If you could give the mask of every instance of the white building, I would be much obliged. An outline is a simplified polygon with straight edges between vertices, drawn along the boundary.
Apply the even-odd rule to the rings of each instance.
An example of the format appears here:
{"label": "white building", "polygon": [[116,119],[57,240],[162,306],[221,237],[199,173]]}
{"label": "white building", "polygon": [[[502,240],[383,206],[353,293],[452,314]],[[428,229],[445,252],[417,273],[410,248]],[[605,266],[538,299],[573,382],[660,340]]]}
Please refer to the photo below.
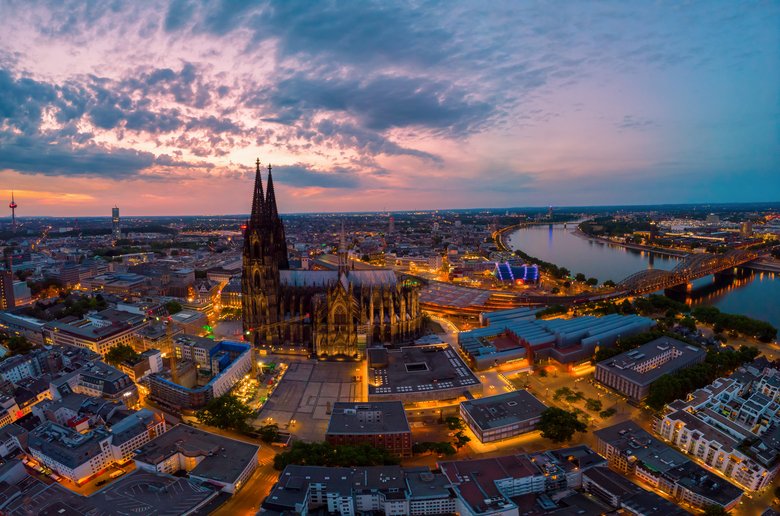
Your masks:
{"label": "white building", "polygon": [[[755,491],[771,485],[780,468],[780,445],[771,437],[780,427],[780,404],[762,393],[772,389],[773,380],[764,375],[753,390],[749,389],[750,385],[733,378],[719,379],[708,386],[696,391],[686,400],[677,400],[667,406],[663,416],[654,424],[656,433],[682,451],[697,458],[711,468],[717,470],[746,489]],[[746,442],[753,443],[748,446],[742,444]]]}
{"label": "white building", "polygon": [[134,451],[155,437],[165,432],[166,426],[164,419],[148,410],[144,409],[128,416],[110,428],[99,426],[83,434],[54,422],[44,422],[28,435],[28,447],[31,455],[38,461],[74,483],[81,485],[110,465],[115,463],[122,464],[131,459]]}
{"label": "white building", "polygon": [[223,492],[234,493],[242,487],[258,466],[259,446],[196,429],[186,425],[178,425],[139,448],[134,458],[137,468],[152,472],[172,474],[182,470],[188,473],[190,477],[214,485],[220,486]]}

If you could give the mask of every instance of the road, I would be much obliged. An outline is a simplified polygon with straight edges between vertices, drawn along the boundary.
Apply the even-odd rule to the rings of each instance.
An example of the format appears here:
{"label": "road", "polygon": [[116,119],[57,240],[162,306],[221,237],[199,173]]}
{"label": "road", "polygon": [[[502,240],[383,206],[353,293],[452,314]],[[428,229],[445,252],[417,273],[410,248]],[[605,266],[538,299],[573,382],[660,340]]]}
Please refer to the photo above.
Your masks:
{"label": "road", "polygon": [[273,468],[273,458],[277,451],[269,446],[262,444],[260,450],[260,466],[241,489],[223,505],[211,514],[218,516],[255,516],[262,502],[278,479],[279,472]]}

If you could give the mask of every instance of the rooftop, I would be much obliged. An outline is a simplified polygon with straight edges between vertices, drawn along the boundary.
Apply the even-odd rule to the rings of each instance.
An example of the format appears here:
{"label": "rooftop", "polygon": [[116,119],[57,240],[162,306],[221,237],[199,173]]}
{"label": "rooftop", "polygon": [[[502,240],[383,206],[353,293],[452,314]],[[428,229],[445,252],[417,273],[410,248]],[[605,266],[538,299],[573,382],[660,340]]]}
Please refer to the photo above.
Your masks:
{"label": "rooftop", "polygon": [[434,395],[436,391],[455,389],[467,390],[481,383],[453,349],[448,345],[440,344],[400,348],[396,350],[369,349],[369,395],[406,394],[410,393],[429,392]]}
{"label": "rooftop", "polygon": [[191,458],[197,457],[202,458],[196,467],[190,471],[190,475],[211,479],[222,482],[232,483],[238,478],[252,460],[257,460],[256,456],[259,447],[253,444],[225,437],[180,424],[141,447],[134,460],[150,464],[156,465],[178,453]]}
{"label": "rooftop", "polygon": [[461,407],[467,412],[480,428],[484,430],[496,428],[519,422],[526,421],[539,417],[543,411],[547,409],[546,405],[524,389],[503,394],[462,402]]}
{"label": "rooftop", "polygon": [[328,427],[326,434],[364,434],[409,432],[410,429],[402,401],[383,401],[366,403],[336,402],[333,407]]}
{"label": "rooftop", "polygon": [[280,475],[277,483],[263,504],[264,509],[286,510],[294,509],[295,505],[303,503],[306,499],[309,484],[314,483],[323,484],[328,493],[337,493],[347,496],[359,491],[375,489],[399,492],[402,496],[405,486],[405,473],[400,466],[383,466],[350,468],[294,465],[288,465]]}
{"label": "rooftop", "polygon": [[109,437],[108,431],[101,427],[95,429],[85,434],[81,434],[71,429],[52,422],[45,422],[31,432],[28,437],[28,446],[44,455],[69,468],[74,469],[101,453],[101,442]]}
{"label": "rooftop", "polygon": [[[685,364],[690,364],[703,360],[706,355],[705,350],[668,337],[661,337],[632,350],[620,354],[598,363],[598,367],[608,369],[632,382],[648,386],[662,376],[678,370]],[[654,366],[649,364],[665,354],[670,354],[665,361]]]}
{"label": "rooftop", "polygon": [[620,474],[603,465],[589,469],[584,474],[610,493],[618,498],[622,504],[637,514],[678,516],[690,514],[680,507],[652,492],[646,490],[635,484]]}

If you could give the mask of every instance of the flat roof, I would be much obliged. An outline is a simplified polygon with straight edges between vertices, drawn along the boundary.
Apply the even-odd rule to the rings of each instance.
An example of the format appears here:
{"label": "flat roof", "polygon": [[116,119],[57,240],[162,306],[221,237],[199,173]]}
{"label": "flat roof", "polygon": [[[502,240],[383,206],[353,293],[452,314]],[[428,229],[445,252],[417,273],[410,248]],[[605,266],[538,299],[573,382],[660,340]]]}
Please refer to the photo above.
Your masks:
{"label": "flat roof", "polygon": [[348,402],[336,402],[333,407],[326,434],[373,434],[411,432],[402,401],[379,401],[377,402],[360,402],[356,403]]}
{"label": "flat roof", "polygon": [[[661,337],[634,349],[620,354],[597,363],[598,368],[606,369],[634,383],[645,385],[649,385],[663,376],[698,361],[702,361],[706,355],[705,350],[669,337]],[[679,354],[663,363],[647,370],[641,371],[641,366],[665,353],[671,349],[676,349]]]}
{"label": "flat roof", "polygon": [[501,480],[523,478],[537,475],[542,476],[541,472],[526,455],[512,455],[500,457],[483,459],[440,462],[438,466],[455,487],[464,501],[471,507],[474,512],[486,512],[490,510],[507,509],[514,508],[515,504],[500,491],[496,483]]}
{"label": "flat roof", "polygon": [[632,421],[626,421],[594,432],[597,437],[615,447],[626,457],[633,456],[648,468],[655,471],[688,490],[725,506],[742,496],[743,491],[733,484],[719,477],[693,462],[686,456],[655,438]]}
{"label": "flat roof", "polygon": [[673,503],[650,491],[646,490],[632,482],[623,475],[612,470],[605,466],[597,466],[583,472],[583,476],[589,478],[609,493],[617,497],[623,505],[637,514],[661,514],[675,516],[691,514]]}
{"label": "flat roof", "polygon": [[88,497],[74,493],[56,482],[47,483],[28,474],[13,487],[20,495],[3,508],[3,513],[12,516],[46,515],[69,516],[76,516],[106,514],[137,514],[174,516],[188,513],[198,508],[216,496],[217,492],[213,489],[199,485],[186,479],[136,470]]}
{"label": "flat roof", "polygon": [[370,356],[368,372],[369,376],[369,395],[407,394],[425,392],[433,394],[437,391],[456,389],[466,390],[481,383],[450,345],[443,344],[412,346],[382,352],[386,359],[386,367],[371,367],[374,353]]}
{"label": "flat roof", "polygon": [[512,392],[461,402],[461,406],[470,416],[479,427],[484,430],[502,427],[519,422],[531,420],[540,416],[548,407],[534,396],[525,390],[519,390]]}
{"label": "flat roof", "polygon": [[251,461],[256,459],[259,446],[197,429],[187,425],[179,424],[141,447],[134,459],[141,462],[156,465],[174,455],[180,453],[187,457],[203,457],[194,469],[188,472],[192,475],[228,483],[235,482]]}
{"label": "flat roof", "polygon": [[202,348],[210,352],[211,350],[219,345],[219,341],[191,334],[181,334],[174,337],[174,344],[177,344]]}

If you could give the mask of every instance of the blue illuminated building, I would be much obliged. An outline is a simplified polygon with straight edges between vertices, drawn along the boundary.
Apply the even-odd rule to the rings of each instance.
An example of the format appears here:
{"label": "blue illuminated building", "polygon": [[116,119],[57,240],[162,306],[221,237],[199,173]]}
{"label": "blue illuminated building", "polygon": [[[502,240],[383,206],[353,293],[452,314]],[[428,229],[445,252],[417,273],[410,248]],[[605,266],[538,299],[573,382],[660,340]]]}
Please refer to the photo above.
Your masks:
{"label": "blue illuminated building", "polygon": [[496,261],[494,275],[499,281],[523,284],[536,284],[539,280],[539,270],[537,265],[533,264],[513,265],[508,262],[501,263]]}

